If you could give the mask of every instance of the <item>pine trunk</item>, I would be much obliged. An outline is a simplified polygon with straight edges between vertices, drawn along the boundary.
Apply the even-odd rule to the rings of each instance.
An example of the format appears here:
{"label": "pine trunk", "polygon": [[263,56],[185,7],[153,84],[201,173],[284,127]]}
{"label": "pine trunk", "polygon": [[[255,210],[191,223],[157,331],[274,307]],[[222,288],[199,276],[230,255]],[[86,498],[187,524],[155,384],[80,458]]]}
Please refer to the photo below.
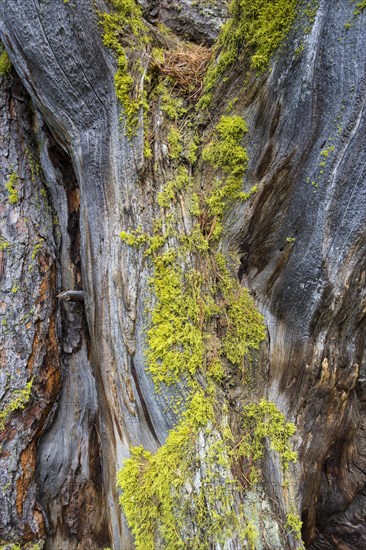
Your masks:
{"label": "pine trunk", "polygon": [[[363,2],[321,0],[310,5],[298,0],[296,14],[266,67],[252,61],[255,47],[247,38],[215,81],[206,104],[197,109],[203,74],[197,58],[204,64],[229,12],[223,2],[140,2],[145,27],[134,31],[132,11],[115,33],[121,46],[108,42],[108,23],[101,13],[118,13],[128,1],[113,0],[109,7],[101,0],[3,0],[0,5],[0,35],[13,66],[0,77],[0,194],[0,400],[0,543],[4,548],[87,549],[174,548],[257,549],[366,549],[366,461],[364,405],[366,401],[365,341],[366,19]],[[131,110],[140,99],[133,121],[115,86],[125,51],[132,76]],[[194,351],[178,336],[179,327],[197,336],[202,368],[193,366]],[[180,320],[168,319],[162,342],[155,342],[157,312],[162,318],[170,308]],[[127,494],[134,467],[139,469],[135,503],[119,495]],[[243,159],[245,170],[223,157],[226,144]],[[172,338],[171,362],[148,345],[166,348],[165,339]],[[229,194],[229,182],[239,178],[247,195]],[[174,115],[169,118],[166,88],[173,82]],[[212,207],[214,192],[222,186],[228,202]],[[210,58],[218,60],[228,44],[220,38]],[[174,443],[184,430],[189,430],[190,445]],[[230,16],[235,21],[241,3],[233,1]],[[179,480],[162,493],[171,473]],[[130,468],[132,473],[121,477],[117,488],[116,475]],[[251,330],[252,344],[239,339]],[[156,472],[156,489],[146,484]],[[243,313],[249,328],[241,328]],[[153,470],[167,465],[166,473]],[[265,339],[260,314],[264,315]]]}

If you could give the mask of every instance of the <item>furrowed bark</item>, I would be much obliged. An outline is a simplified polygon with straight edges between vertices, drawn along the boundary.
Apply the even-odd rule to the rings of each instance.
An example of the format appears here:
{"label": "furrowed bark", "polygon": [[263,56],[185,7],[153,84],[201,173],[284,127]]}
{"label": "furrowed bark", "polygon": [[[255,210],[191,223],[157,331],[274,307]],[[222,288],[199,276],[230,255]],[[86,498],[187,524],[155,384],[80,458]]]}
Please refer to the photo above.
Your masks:
{"label": "furrowed bark", "polygon": [[[144,131],[141,125],[132,140],[127,137],[115,91],[113,54],[103,45],[97,10],[106,11],[104,2],[50,0],[46,2],[5,0],[0,4],[0,33],[14,68],[1,82],[1,221],[0,261],[2,325],[0,387],[3,410],[16,399],[21,399],[6,417],[0,448],[0,543],[45,541],[45,548],[134,548],[134,541],[119,504],[116,475],[134,445],[156,453],[178,421],[177,411],[168,406],[187,390],[182,383],[158,393],[146,368],[146,302],[149,296],[151,270],[141,248],[128,247],[119,238],[120,231],[138,227],[151,228],[160,214],[156,196],[160,179],[169,180],[173,170],[158,129],[155,138],[154,167],[144,161]],[[296,426],[295,445],[299,460],[289,468],[288,483],[284,484],[280,462],[268,449],[262,464],[262,483],[249,488],[240,463],[229,473],[240,480],[243,491],[235,493],[235,505],[252,511],[261,530],[254,548],[301,548],[301,543],[285,526],[289,513],[302,515],[302,538],[307,549],[366,548],[366,529],[363,519],[365,493],[365,230],[366,10],[355,16],[355,3],[320,0],[307,33],[302,32],[300,17],[275,55],[269,71],[259,74],[249,70],[249,58],[238,57],[214,90],[210,111],[212,122],[196,114],[208,134],[235,98],[235,113],[243,117],[250,127],[244,141],[250,158],[245,183],[259,188],[255,194],[226,214],[220,249],[235,265],[241,284],[248,287],[265,319],[268,336],[251,365],[248,384],[233,368],[217,392],[228,405],[231,429],[240,436],[242,404],[267,398]],[[173,3],[141,2],[150,27],[163,21],[187,41],[213,43],[226,12],[221,5],[199,11],[195,3],[184,1],[179,12]],[[217,437],[214,428],[210,435],[201,435],[195,451],[198,461]],[[221,545],[213,541],[212,548],[249,548],[235,532]],[[212,175],[200,157],[192,177],[205,183]],[[190,224],[183,198],[177,225],[184,233]],[[150,97],[150,117],[159,129],[160,113]],[[9,197],[13,186],[18,196]]]}

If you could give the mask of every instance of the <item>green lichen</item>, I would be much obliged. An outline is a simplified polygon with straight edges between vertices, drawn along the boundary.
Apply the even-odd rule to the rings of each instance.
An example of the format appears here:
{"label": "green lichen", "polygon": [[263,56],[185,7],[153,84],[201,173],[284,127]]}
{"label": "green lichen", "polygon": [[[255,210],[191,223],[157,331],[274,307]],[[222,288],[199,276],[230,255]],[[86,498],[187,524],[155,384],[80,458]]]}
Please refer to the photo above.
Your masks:
{"label": "green lichen", "polygon": [[45,240],[44,239],[40,239],[40,241],[34,245],[31,256],[32,261],[34,261],[39,252],[42,250],[45,244]]}
{"label": "green lichen", "polygon": [[12,395],[10,401],[4,408],[0,413],[0,431],[1,433],[4,429],[7,421],[10,415],[15,411],[24,409],[30,398],[33,383],[33,379],[26,383],[25,387],[21,390],[15,390]]}
{"label": "green lichen", "polygon": [[17,204],[19,200],[19,194],[17,188],[19,181],[18,175],[14,172],[13,171],[10,175],[8,180],[5,186],[8,192],[8,199],[10,204]]}

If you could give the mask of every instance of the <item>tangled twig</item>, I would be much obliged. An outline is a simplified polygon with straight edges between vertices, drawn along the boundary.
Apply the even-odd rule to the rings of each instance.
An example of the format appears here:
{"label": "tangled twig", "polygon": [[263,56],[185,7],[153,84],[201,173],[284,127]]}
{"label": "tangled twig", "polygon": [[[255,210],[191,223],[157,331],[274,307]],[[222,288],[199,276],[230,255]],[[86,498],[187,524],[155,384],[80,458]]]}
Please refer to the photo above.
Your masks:
{"label": "tangled twig", "polygon": [[189,94],[190,99],[194,100],[199,96],[202,90],[205,71],[211,56],[211,50],[203,46],[195,45],[188,48],[165,51],[162,59],[154,60],[154,63],[162,74],[173,79],[177,87]]}

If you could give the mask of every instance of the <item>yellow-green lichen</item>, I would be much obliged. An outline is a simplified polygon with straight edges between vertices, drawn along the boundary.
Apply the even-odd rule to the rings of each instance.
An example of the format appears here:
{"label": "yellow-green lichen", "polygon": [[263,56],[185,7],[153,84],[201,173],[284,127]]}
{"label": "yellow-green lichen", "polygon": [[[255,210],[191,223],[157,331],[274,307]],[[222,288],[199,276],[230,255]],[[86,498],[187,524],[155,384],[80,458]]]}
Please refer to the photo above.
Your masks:
{"label": "yellow-green lichen", "polygon": [[325,159],[327,159],[330,153],[335,151],[335,146],[333,145],[330,146],[324,149],[320,152],[320,155]]}
{"label": "yellow-green lichen", "polygon": [[164,189],[159,193],[157,201],[160,206],[165,208],[171,206],[177,195],[177,194],[185,191],[193,185],[193,180],[189,175],[188,171],[186,167],[181,165],[177,168],[176,175],[174,179],[169,181],[165,184]]}
{"label": "yellow-green lichen", "polygon": [[4,251],[8,249],[10,246],[10,244],[4,237],[0,235],[0,251]]}
{"label": "yellow-green lichen", "polygon": [[2,50],[0,54],[0,76],[4,76],[10,73],[12,65],[8,54],[6,50],[4,49]]}
{"label": "yellow-green lichen", "polygon": [[4,430],[6,422],[11,414],[16,411],[24,409],[30,398],[32,389],[33,379],[26,383],[24,388],[20,390],[15,390],[12,395],[10,401],[4,408],[0,413],[0,432]]}
{"label": "yellow-green lichen", "polygon": [[37,255],[43,248],[45,244],[45,240],[44,239],[40,239],[40,241],[34,245],[31,256],[32,261],[34,261]]}
{"label": "yellow-green lichen", "polygon": [[5,186],[8,192],[8,199],[11,205],[12,204],[17,204],[19,200],[19,195],[17,187],[19,182],[19,180],[18,175],[14,172],[12,172],[9,177],[8,181],[6,182]]}
{"label": "yellow-green lichen", "polygon": [[19,543],[10,543],[0,544],[0,550],[42,550],[44,546],[44,541],[38,541],[40,542],[32,543],[33,542],[25,543],[23,542],[21,547]]}

